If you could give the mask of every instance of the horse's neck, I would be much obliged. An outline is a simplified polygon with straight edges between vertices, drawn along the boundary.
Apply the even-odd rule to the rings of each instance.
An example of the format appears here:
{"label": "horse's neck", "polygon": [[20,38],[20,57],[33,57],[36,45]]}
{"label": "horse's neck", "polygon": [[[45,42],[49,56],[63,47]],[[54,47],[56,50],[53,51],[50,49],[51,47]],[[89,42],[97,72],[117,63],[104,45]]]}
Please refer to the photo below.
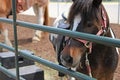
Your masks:
{"label": "horse's neck", "polygon": [[33,5],[33,1],[32,3],[33,0],[25,0],[26,2],[27,8],[29,8]]}
{"label": "horse's neck", "polygon": [[26,0],[27,6],[29,8],[35,4],[35,0]]}

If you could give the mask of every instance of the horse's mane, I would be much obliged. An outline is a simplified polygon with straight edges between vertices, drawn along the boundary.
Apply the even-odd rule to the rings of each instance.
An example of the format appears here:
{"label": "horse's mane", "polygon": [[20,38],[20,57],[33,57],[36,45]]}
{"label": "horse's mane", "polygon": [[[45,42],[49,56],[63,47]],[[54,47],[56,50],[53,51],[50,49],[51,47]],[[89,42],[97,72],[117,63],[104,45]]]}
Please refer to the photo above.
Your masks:
{"label": "horse's mane", "polygon": [[[80,13],[81,16],[84,22],[86,22],[86,20],[89,21],[93,20],[92,21],[95,19],[96,22],[97,20],[98,24],[101,19],[100,14],[99,16],[99,12],[102,12],[100,10],[102,9],[99,9],[94,5],[93,0],[75,0],[72,5],[70,9],[69,16],[68,17],[68,21],[71,25],[73,22],[73,20],[75,16],[76,15]],[[103,7],[104,6],[100,5],[99,8]]]}

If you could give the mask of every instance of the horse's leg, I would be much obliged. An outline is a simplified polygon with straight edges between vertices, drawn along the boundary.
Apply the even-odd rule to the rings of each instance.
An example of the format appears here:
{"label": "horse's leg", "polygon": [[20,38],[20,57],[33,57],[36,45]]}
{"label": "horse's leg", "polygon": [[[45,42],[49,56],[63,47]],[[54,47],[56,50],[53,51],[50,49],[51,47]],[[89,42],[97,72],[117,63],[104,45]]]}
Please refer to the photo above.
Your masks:
{"label": "horse's leg", "polygon": [[8,29],[7,28],[3,28],[2,23],[0,23],[0,30],[2,34],[4,37],[5,44],[9,46],[12,46],[11,42],[8,37]]}
{"label": "horse's leg", "polygon": [[[42,7],[38,7],[38,5],[34,5],[33,8],[37,18],[37,23],[41,25],[45,24],[44,23],[44,8]],[[33,41],[40,41],[40,39],[44,38],[44,32],[39,30],[35,30],[34,36],[33,37]]]}

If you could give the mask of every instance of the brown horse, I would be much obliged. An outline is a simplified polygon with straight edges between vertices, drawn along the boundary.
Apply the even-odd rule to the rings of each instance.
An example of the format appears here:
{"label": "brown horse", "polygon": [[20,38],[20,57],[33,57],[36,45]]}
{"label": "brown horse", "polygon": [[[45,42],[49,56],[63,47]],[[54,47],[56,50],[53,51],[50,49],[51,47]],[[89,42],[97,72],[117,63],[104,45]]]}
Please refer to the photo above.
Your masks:
{"label": "brown horse", "polygon": [[[19,0],[15,1],[17,2],[17,11],[15,12],[19,13],[24,11],[28,9],[32,6],[33,6],[34,11],[36,15],[37,19],[38,23],[37,21],[38,24],[47,25],[49,24],[49,20],[48,9],[49,0]],[[13,1],[11,0],[0,0],[1,5],[0,8],[0,17],[7,17],[8,19],[9,15],[11,15],[12,6],[11,2]],[[4,26],[3,28],[2,23],[0,23],[0,30],[4,37],[5,41],[5,43],[11,46],[12,45],[8,37],[8,31]],[[41,31],[37,30],[36,30],[34,35],[33,38],[34,41],[40,41],[41,38],[45,36],[45,33]]]}
{"label": "brown horse", "polygon": [[[70,38],[60,35],[54,36],[54,35],[50,37],[50,39],[52,42],[56,52],[57,52],[58,56],[58,59],[59,63],[68,68],[74,68],[74,70],[85,74],[95,78],[98,80],[113,80],[114,74],[115,71],[118,63],[118,54],[116,48],[112,46],[109,46],[92,42],[78,38],[74,38],[68,37]],[[69,28],[67,26],[67,29],[74,31],[86,33],[100,36],[113,37],[114,37],[113,34],[112,30],[110,27],[109,23],[109,19],[106,11],[103,5],[102,4],[102,0],[73,0],[73,3],[70,9],[67,22],[69,24]],[[60,43],[57,43],[58,42]]]}

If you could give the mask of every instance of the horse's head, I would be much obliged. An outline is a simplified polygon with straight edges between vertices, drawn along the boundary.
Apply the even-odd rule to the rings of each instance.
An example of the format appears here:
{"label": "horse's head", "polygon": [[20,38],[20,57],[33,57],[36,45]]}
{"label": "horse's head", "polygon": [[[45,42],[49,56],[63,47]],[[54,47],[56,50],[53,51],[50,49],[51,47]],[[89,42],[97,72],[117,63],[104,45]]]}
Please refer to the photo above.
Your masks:
{"label": "horse's head", "polygon": [[[103,35],[105,30],[107,30],[108,26],[109,26],[109,22],[107,14],[102,4],[101,5],[102,1],[103,0],[73,0],[73,3],[70,10],[68,17],[68,23],[70,24],[70,28],[72,31],[76,31],[86,33],[97,35]],[[61,53],[61,57],[60,58],[62,62],[62,64],[68,67],[77,67],[80,63],[81,57],[87,52],[91,52],[91,50],[86,45],[88,41],[80,39],[72,38],[68,38],[66,42],[66,44],[64,48]],[[89,46],[90,47],[91,47],[90,43]]]}

